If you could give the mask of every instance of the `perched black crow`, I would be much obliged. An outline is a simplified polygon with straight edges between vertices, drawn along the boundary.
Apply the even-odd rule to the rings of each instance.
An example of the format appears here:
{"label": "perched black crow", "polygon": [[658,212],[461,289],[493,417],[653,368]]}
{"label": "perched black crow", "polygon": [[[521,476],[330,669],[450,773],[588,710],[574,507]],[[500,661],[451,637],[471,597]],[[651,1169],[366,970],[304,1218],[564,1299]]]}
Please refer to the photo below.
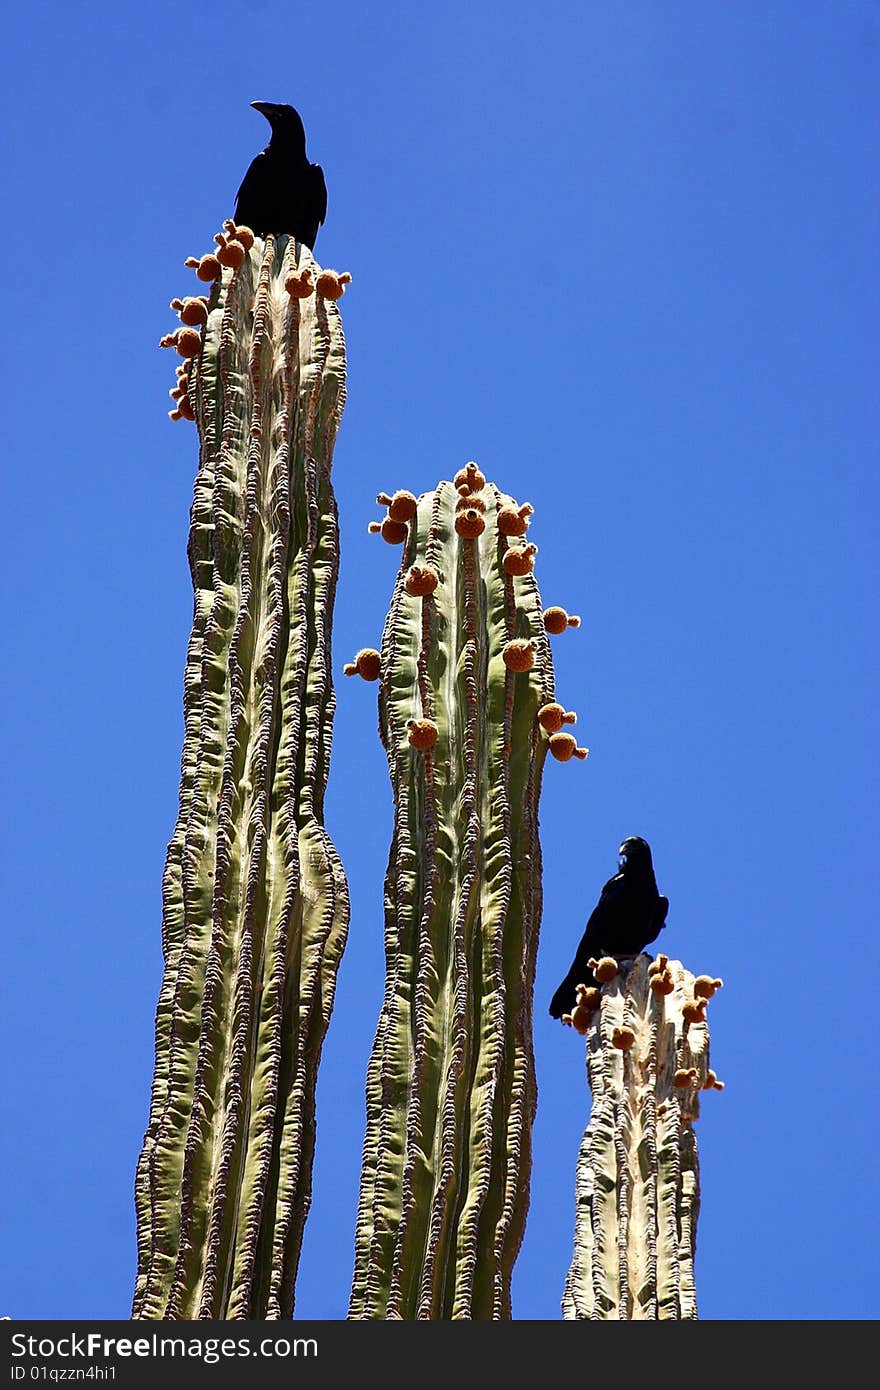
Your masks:
{"label": "perched black crow", "polygon": [[655,940],[664,926],[668,908],[668,899],[658,893],[649,845],[641,837],[629,837],[619,848],[620,872],[607,881],[591,914],[570,970],[552,998],[549,1010],[551,1016],[558,1019],[572,1010],[576,1002],[576,986],[582,983],[588,986],[596,983],[587,965],[588,960],[607,954],[616,958],[636,955],[649,943]]}
{"label": "perched black crow", "polygon": [[291,105],[252,101],[252,106],[266,117],[271,127],[270,143],[251,163],[237,194],[234,222],[248,226],[258,235],[288,234],[313,249],[319,226],[326,220],[327,192],[322,167],[307,160],[304,126],[298,113]]}

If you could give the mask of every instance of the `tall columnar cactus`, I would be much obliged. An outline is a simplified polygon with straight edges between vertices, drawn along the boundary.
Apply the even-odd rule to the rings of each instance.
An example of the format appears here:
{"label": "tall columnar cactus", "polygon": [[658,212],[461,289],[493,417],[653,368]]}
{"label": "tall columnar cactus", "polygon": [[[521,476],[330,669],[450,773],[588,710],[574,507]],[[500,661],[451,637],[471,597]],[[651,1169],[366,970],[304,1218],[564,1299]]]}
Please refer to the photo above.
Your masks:
{"label": "tall columnar cactus", "polygon": [[600,999],[596,989],[581,990],[571,1020],[587,1038],[587,1068],[594,1103],[577,1162],[574,1254],[566,1282],[562,1306],[564,1319],[696,1319],[694,1260],[699,1197],[697,1148],[693,1125],[699,1111],[698,1091],[723,1087],[709,1066],[709,1037],[705,1014],[707,1001],[722,982],[703,975],[696,979],[677,962],[640,955],[625,972],[609,957],[598,963],[597,978],[607,979]]}
{"label": "tall columnar cactus", "polygon": [[367,1078],[367,1122],[350,1313],[351,1318],[500,1319],[510,1317],[510,1278],[526,1220],[536,1091],[532,1047],[532,994],[541,908],[541,854],[538,836],[538,799],[548,740],[538,712],[549,706],[557,756],[568,758],[574,741],[559,729],[566,713],[553,702],[553,670],[533,564],[535,548],[522,540],[531,507],[517,507],[471,466],[418,500],[409,493],[379,496],[389,511],[377,529],[390,542],[404,542],[403,556],[379,653],[365,649],[347,669],[370,678],[380,673],[380,730],[386,748],[395,801],[394,831],[385,885],[386,989]]}
{"label": "tall columnar cactus", "polygon": [[156,1064],[149,1123],[136,1177],[139,1258],[134,1318],[273,1318],[291,1313],[302,1231],[310,1200],[316,1072],[348,924],[347,881],[322,821],[334,706],[330,669],[330,635],[338,562],[338,528],[329,467],[346,388],[344,342],[337,305],[341,277],[319,273],[309,251],[286,237],[260,239],[228,223],[217,252],[196,263],[200,278],[215,281],[210,299],[174,301],[185,326],[167,339],[185,359],[173,415],[196,419],[201,443],[189,542],[195,613],[185,672],[185,725],[179,815],[167,856],[163,885],[164,976],[157,1013]]}

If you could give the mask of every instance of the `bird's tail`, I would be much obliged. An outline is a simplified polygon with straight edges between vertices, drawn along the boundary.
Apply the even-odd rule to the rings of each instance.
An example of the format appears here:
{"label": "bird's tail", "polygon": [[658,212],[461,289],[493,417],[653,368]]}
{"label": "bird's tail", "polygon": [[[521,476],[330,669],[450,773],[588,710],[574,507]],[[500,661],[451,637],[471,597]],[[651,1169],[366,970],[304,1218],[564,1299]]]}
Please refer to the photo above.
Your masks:
{"label": "bird's tail", "polygon": [[590,970],[582,968],[570,972],[556,990],[550,1002],[549,1011],[550,1016],[555,1019],[561,1019],[564,1013],[571,1013],[576,1004],[576,989],[578,984],[583,984],[589,988],[597,984]]}

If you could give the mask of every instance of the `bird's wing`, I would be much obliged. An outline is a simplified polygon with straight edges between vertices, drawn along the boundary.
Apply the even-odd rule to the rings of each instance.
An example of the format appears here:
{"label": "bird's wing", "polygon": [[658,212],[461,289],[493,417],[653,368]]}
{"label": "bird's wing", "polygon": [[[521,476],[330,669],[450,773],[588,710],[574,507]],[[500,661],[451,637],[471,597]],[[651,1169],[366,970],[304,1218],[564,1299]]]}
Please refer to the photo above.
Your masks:
{"label": "bird's wing", "polygon": [[310,167],[311,171],[313,201],[314,209],[318,216],[318,225],[322,225],[325,220],[327,209],[327,193],[326,184],[322,167],[313,163]]}
{"label": "bird's wing", "polygon": [[236,195],[234,220],[246,222],[252,208],[260,199],[264,198],[270,175],[270,166],[265,149],[254,158],[248,168]]}
{"label": "bird's wing", "polygon": [[650,920],[648,930],[650,934],[646,935],[644,943],[646,945],[655,940],[665,925],[668,908],[668,899],[664,896],[658,895]]}

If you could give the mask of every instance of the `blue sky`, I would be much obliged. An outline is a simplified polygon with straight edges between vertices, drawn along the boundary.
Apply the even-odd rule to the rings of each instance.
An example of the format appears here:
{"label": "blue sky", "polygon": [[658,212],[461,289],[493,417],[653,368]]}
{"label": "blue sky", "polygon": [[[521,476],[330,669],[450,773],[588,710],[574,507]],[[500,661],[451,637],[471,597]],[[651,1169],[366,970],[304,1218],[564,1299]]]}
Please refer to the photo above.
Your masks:
{"label": "blue sky", "polygon": [[[545,1014],[623,835],[645,835],[671,909],[663,949],[727,983],[711,1009],[713,1063],[728,1088],[706,1098],[698,1130],[704,1183],[696,1275],[702,1316],[714,1319],[876,1318],[876,1021],[877,666],[870,654],[876,591],[878,117],[880,8],[873,0],[629,0],[625,3],[373,5],[184,4],[17,7],[7,16],[0,93],[4,131],[6,349],[2,903],[4,1105],[0,1311],[18,1318],[127,1317],[135,1272],[132,1178],[147,1115],[160,954],[160,876],[176,810],[183,664],[192,608],[185,544],[197,446],[193,427],[167,421],[169,298],[193,290],[184,257],[206,250],[266,129],[251,99],[295,102],[330,190],[317,259],[354,275],[344,302],[350,392],[335,459],[343,554],[334,630],[334,669],[381,635],[396,555],[365,532],[378,489],[428,489],[473,457],[501,488],[534,504],[542,596],[582,615],[583,627],[555,642],[559,697],[579,710],[588,763],[546,768],[541,817],[546,885],[535,1022],[539,1093],[530,1219],[514,1282],[514,1316],[555,1320],[572,1243],[575,1159],[588,1108],[581,1044]],[[320,1078],[314,1195],[297,1290],[300,1317],[344,1317],[350,1285],[366,1065],[382,991],[382,883],[391,831],[391,791],[376,731],[375,688],[341,680],[326,821],[349,873],[354,914]]]}

